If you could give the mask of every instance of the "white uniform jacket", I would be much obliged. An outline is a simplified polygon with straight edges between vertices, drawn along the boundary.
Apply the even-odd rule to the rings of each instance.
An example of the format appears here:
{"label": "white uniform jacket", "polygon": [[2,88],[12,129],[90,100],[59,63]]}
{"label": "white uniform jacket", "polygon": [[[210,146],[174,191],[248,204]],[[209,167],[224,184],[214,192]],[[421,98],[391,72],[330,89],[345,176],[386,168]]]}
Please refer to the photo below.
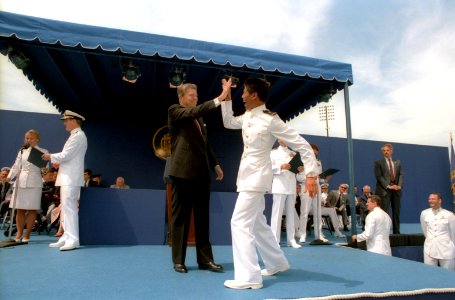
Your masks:
{"label": "white uniform jacket", "polygon": [[58,186],[83,186],[84,184],[83,174],[84,170],[84,159],[88,144],[87,143],[87,139],[85,134],[81,128],[74,128],[71,132],[69,137],[60,153],[51,154],[51,163],[60,163],[60,165],[55,185]]}
{"label": "white uniform jacket", "polygon": [[[19,178],[16,178],[15,184],[19,183],[19,188],[31,188],[33,187],[38,188],[43,186],[43,182],[41,174],[41,169],[28,161],[28,158],[32,147],[27,148],[18,152],[14,165],[12,166],[8,175],[8,180],[13,179],[20,173]],[[41,152],[45,153],[48,151],[38,146],[35,146],[36,149],[41,151]]]}
{"label": "white uniform jacket", "polygon": [[422,211],[420,218],[423,234],[425,235],[424,252],[430,257],[436,259],[451,259],[455,258],[455,215],[449,211],[441,208],[434,211],[430,208]]}
{"label": "white uniform jacket", "polygon": [[296,181],[295,174],[288,170],[282,170],[280,165],[288,163],[291,160],[295,153],[286,147],[279,146],[279,147],[271,151],[272,170],[273,176],[272,189],[271,193],[275,194],[296,195]]}
{"label": "white uniform jacket", "polygon": [[357,241],[362,241],[366,240],[367,248],[368,251],[380,254],[391,255],[390,241],[389,237],[391,225],[391,220],[389,215],[383,211],[380,207],[376,207],[367,215],[366,220],[365,227],[365,231],[357,236]]}
{"label": "white uniform jacket", "polygon": [[237,180],[237,191],[271,192],[272,182],[272,168],[270,154],[273,145],[278,138],[284,141],[287,146],[300,153],[302,161],[305,165],[305,175],[317,176],[317,166],[313,151],[310,145],[293,129],[289,127],[274,113],[269,112],[266,108],[264,104],[244,113],[243,115],[234,117],[232,109],[232,101],[223,101],[221,104],[224,126],[229,129],[242,129],[244,148],[240,163]]}

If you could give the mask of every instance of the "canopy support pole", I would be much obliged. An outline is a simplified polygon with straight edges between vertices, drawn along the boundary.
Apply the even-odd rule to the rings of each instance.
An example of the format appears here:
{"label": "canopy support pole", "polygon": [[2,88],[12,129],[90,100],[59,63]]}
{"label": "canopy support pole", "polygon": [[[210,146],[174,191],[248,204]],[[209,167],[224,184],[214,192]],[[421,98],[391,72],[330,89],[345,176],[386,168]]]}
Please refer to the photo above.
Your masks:
{"label": "canopy support pole", "polygon": [[348,82],[346,82],[344,89],[345,111],[346,122],[347,142],[348,149],[349,187],[349,198],[351,218],[351,235],[357,235],[357,229],[356,224],[357,222],[355,206],[354,184],[354,161],[353,148],[351,127],[350,106],[349,101],[349,97]]}

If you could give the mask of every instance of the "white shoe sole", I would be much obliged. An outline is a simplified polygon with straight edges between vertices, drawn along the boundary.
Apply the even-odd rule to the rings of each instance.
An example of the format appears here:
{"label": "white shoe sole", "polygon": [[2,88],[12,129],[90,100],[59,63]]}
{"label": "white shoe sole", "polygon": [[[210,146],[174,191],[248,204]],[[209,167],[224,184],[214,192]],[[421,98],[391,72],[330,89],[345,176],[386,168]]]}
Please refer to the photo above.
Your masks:
{"label": "white shoe sole", "polygon": [[77,245],[67,245],[60,247],[59,250],[62,251],[66,251],[78,249],[80,247]]}
{"label": "white shoe sole", "polygon": [[52,248],[59,248],[64,246],[64,243],[55,242],[57,243],[53,243],[49,244],[49,247]]}
{"label": "white shoe sole", "polygon": [[263,287],[263,284],[261,283],[245,282],[234,280],[226,280],[224,283],[224,284],[227,288],[236,289],[259,289]]}

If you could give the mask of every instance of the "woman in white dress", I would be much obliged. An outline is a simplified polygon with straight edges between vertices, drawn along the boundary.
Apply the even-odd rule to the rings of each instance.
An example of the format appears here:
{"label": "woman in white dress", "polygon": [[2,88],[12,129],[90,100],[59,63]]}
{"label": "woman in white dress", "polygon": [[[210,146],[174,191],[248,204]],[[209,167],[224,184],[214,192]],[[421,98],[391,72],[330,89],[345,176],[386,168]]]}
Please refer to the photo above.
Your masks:
{"label": "woman in white dress", "polygon": [[[32,129],[25,133],[25,144],[18,153],[15,162],[8,175],[8,180],[15,179],[13,195],[10,204],[10,208],[16,207],[16,224],[17,232],[15,237],[15,241],[29,242],[30,238],[30,234],[36,219],[37,212],[41,207],[41,199],[43,183],[41,173],[41,169],[27,160],[33,147],[43,152],[48,151],[38,146],[40,139],[39,133]],[[26,228],[24,236],[24,226]]]}

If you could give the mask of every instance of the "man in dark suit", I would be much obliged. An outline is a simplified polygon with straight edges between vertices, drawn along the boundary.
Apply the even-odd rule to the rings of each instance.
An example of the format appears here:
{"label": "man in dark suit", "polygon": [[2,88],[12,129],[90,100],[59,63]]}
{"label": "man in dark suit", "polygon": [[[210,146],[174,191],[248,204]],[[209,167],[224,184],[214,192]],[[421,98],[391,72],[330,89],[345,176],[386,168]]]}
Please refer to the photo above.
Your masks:
{"label": "man in dark suit", "polygon": [[329,207],[334,207],[336,210],[337,214],[342,216],[343,227],[343,231],[349,231],[348,226],[348,218],[347,211],[346,207],[349,202],[349,198],[347,193],[348,185],[343,183],[339,185],[339,189],[330,191],[327,197],[326,202],[326,206]]}
{"label": "man in dark suit", "polygon": [[87,168],[85,169],[84,170],[84,186],[82,187],[90,187],[97,186],[98,184],[98,183],[92,180],[92,173],[91,169]]}
{"label": "man in dark suit", "polygon": [[214,271],[222,271],[222,266],[215,264],[209,239],[210,170],[214,170],[217,175],[216,180],[222,180],[223,172],[215,157],[207,139],[207,132],[202,117],[207,113],[214,110],[227,96],[230,89],[230,82],[223,84],[223,92],[216,98],[198,105],[197,86],[189,83],[177,87],[177,93],[179,100],[179,104],[175,104],[169,107],[168,114],[168,125],[171,138],[171,156],[168,174],[172,182],[172,212],[171,223],[172,257],[175,271],[182,273],[187,273],[185,262],[188,235],[192,209],[194,214],[194,219],[197,259],[199,269]]}
{"label": "man in dark suit", "polygon": [[391,205],[392,211],[393,234],[400,234],[400,205],[403,183],[403,174],[400,160],[392,160],[393,148],[392,144],[385,144],[381,147],[384,157],[374,162],[374,170],[377,181],[375,194],[380,196],[382,198],[381,207],[387,214]]}

